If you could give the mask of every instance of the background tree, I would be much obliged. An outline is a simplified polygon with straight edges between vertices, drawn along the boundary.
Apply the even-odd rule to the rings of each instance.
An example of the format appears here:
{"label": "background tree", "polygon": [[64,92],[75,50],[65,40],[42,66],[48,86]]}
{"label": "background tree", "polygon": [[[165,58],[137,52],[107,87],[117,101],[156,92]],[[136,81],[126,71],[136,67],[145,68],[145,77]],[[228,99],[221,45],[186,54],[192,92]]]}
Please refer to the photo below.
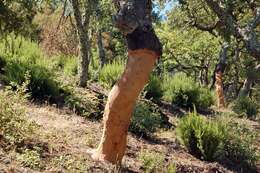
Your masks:
{"label": "background tree", "polygon": [[[88,76],[88,69],[90,61],[90,48],[91,46],[89,38],[89,31],[90,17],[92,16],[95,9],[95,6],[97,2],[92,0],[84,0],[82,3],[78,0],[72,0],[71,2],[72,4],[74,17],[76,22],[77,31],[78,33],[80,50],[79,73],[79,85],[84,88],[87,84]],[[80,9],[83,8],[83,10]]]}

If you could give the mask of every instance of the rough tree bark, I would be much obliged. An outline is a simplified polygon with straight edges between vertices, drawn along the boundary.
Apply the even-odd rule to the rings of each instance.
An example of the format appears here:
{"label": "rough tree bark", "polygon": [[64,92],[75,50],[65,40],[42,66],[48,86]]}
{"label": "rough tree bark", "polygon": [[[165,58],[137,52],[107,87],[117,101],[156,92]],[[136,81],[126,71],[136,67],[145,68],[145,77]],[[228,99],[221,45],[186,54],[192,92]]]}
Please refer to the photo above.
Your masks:
{"label": "rough tree bark", "polygon": [[87,0],[85,3],[85,12],[84,19],[82,19],[82,15],[80,9],[80,5],[78,0],[72,0],[71,2],[72,4],[74,16],[76,22],[76,26],[78,34],[79,40],[80,51],[79,60],[79,84],[81,87],[85,87],[87,85],[88,75],[88,71],[90,60],[89,56],[90,50],[90,44],[88,32],[91,12],[92,11],[91,4],[93,4],[94,3],[90,1],[92,0]]}
{"label": "rough tree bark", "polygon": [[121,77],[112,89],[109,95],[104,114],[104,125],[103,134],[99,145],[96,150],[88,151],[94,160],[105,161],[115,164],[120,164],[122,160],[126,148],[127,140],[127,133],[130,122],[131,115],[137,98],[147,81],[157,59],[161,54],[162,48],[160,43],[152,28],[151,17],[151,0],[113,0],[119,12],[114,16],[115,25],[125,36],[127,40],[128,52],[128,61],[125,69]]}
{"label": "rough tree bark", "polygon": [[97,46],[99,58],[100,64],[100,66],[102,69],[104,65],[106,60],[104,46],[103,47],[102,31],[101,21],[100,21],[101,19],[100,14],[101,16],[100,12],[101,14],[100,8],[100,4],[98,4],[96,10],[96,16],[98,24],[97,35]]}
{"label": "rough tree bark", "polygon": [[100,67],[103,68],[103,65],[104,67],[106,61],[105,52],[102,39],[102,33],[101,29],[98,29],[97,34],[97,44],[98,52],[100,63]]}
{"label": "rough tree bark", "polygon": [[252,86],[256,79],[259,79],[260,75],[260,64],[258,64],[247,76],[247,77],[244,82],[242,89],[240,90],[239,97],[245,97],[249,96],[250,91],[252,87]]}
{"label": "rough tree bark", "polygon": [[242,27],[238,25],[237,21],[229,10],[225,10],[217,1],[211,0],[206,0],[207,5],[211,8],[211,9],[218,17],[221,22],[226,28],[226,30],[230,31],[233,36],[238,39],[241,39],[245,44],[247,50],[249,54],[257,60],[260,61],[260,43],[255,30],[260,24],[260,7],[254,7],[255,14],[254,18],[250,21],[248,23],[245,27]]}

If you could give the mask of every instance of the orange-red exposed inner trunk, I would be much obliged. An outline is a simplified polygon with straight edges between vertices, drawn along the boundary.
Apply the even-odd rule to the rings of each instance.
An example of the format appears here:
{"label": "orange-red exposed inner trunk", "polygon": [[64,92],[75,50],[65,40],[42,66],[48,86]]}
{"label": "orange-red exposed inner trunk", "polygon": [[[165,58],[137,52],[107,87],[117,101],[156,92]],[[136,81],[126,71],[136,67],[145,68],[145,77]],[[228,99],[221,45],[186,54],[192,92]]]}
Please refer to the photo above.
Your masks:
{"label": "orange-red exposed inner trunk", "polygon": [[158,56],[155,52],[147,49],[137,49],[139,50],[128,51],[128,61],[125,69],[121,77],[117,83],[112,89],[108,97],[108,100],[105,108],[104,115],[104,125],[103,134],[98,148],[91,153],[94,160],[107,161],[116,164],[121,163],[126,148],[127,140],[127,135],[128,129],[130,122],[131,116],[137,99],[144,86],[148,82],[149,76],[153,68],[155,63]]}

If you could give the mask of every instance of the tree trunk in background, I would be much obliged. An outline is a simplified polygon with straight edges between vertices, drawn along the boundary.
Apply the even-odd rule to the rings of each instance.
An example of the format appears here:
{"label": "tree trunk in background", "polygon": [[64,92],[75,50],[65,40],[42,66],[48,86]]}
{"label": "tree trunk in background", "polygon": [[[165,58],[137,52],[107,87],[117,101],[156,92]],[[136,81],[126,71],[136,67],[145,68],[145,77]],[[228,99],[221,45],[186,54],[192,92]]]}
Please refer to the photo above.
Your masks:
{"label": "tree trunk in background", "polygon": [[245,79],[243,86],[239,94],[239,97],[245,97],[249,96],[249,94],[253,84],[253,79],[249,77]]}
{"label": "tree trunk in background", "polygon": [[260,76],[260,64],[258,65],[252,70],[248,73],[247,77],[244,82],[243,86],[239,94],[239,97],[245,97],[249,96],[249,94],[253,84],[257,78],[258,79]]}
{"label": "tree trunk in background", "polygon": [[96,14],[98,24],[97,35],[97,46],[99,58],[100,64],[100,68],[103,68],[104,65],[106,60],[105,53],[102,36],[102,28],[101,24],[102,26],[100,19],[101,21],[100,14],[101,16],[100,11],[100,6],[99,4],[97,5]]}
{"label": "tree trunk in background", "polygon": [[85,14],[85,18],[83,22],[82,17],[80,10],[80,6],[78,0],[73,0],[71,1],[72,3],[74,16],[76,23],[77,30],[79,39],[80,52],[79,59],[79,86],[84,87],[87,85],[88,75],[89,61],[90,63],[89,56],[89,52],[90,46],[88,32],[88,28],[90,16],[90,14]]}
{"label": "tree trunk in background", "polygon": [[114,1],[119,13],[114,18],[115,24],[126,37],[128,45],[128,61],[125,69],[117,84],[114,86],[109,95],[104,114],[104,127],[101,141],[97,149],[89,152],[94,160],[105,161],[115,164],[120,164],[122,160],[126,148],[127,140],[127,133],[130,122],[131,115],[135,105],[136,100],[138,96],[147,82],[149,77],[149,75],[153,68],[157,58],[161,55],[161,45],[152,28],[151,20],[150,16],[151,12],[151,1],[145,0],[129,0],[126,4],[124,0]]}
{"label": "tree trunk in background", "polygon": [[224,94],[223,83],[222,76],[223,78],[223,73],[221,71],[217,71],[215,74],[216,81],[215,84],[217,99],[217,104],[218,108],[224,108],[225,106],[225,99]]}
{"label": "tree trunk in background", "polygon": [[105,57],[105,52],[102,39],[102,34],[101,29],[98,29],[97,34],[97,41],[98,51],[100,63],[101,68],[103,68],[103,67],[105,63],[106,58]]}
{"label": "tree trunk in background", "polygon": [[218,108],[224,108],[225,106],[224,88],[223,85],[223,74],[225,70],[227,61],[227,56],[229,45],[227,42],[224,42],[224,43],[221,50],[220,55],[220,61],[216,66],[214,74],[214,77],[213,86],[215,82],[215,86],[217,98],[217,104]]}

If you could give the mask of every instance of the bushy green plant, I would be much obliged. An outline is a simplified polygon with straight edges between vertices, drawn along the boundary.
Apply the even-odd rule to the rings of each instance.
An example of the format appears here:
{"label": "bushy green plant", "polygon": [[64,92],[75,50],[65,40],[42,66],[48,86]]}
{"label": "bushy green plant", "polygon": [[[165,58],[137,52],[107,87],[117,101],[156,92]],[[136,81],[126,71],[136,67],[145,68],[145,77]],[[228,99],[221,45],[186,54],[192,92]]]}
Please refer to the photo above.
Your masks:
{"label": "bushy green plant", "polygon": [[214,102],[214,98],[211,92],[207,89],[199,86],[193,79],[188,77],[183,73],[179,73],[172,76],[167,75],[164,77],[163,84],[164,93],[163,98],[167,101],[169,101],[177,105],[182,107],[191,108],[195,105],[197,109],[206,109],[210,107]]}
{"label": "bushy green plant", "polygon": [[150,173],[161,172],[164,168],[164,162],[165,158],[162,154],[155,152],[146,151],[142,151],[139,156],[139,160],[142,162],[142,166],[145,172]]}
{"label": "bushy green plant", "polygon": [[222,124],[225,123],[227,128],[226,133],[223,140],[223,157],[235,164],[244,170],[252,170],[256,169],[256,165],[260,158],[259,151],[257,151],[256,147],[254,147],[253,143],[257,135],[244,123],[237,123],[234,119],[230,118],[228,120],[225,116],[221,121]]}
{"label": "bushy green plant", "polygon": [[233,106],[233,111],[240,115],[241,116],[246,116],[248,118],[255,118],[258,112],[258,107],[256,103],[254,101],[247,97],[240,97],[242,98],[238,98],[235,102]]}
{"label": "bushy green plant", "polygon": [[6,41],[0,41],[0,54],[2,55],[6,55],[11,57],[14,56],[25,58],[25,57],[31,60],[35,60],[38,59],[43,56],[37,43],[34,42],[29,39],[27,39],[22,36],[11,34],[10,34],[6,37]]}
{"label": "bushy green plant", "polygon": [[78,74],[78,62],[76,57],[67,57],[65,62],[64,69],[65,74],[69,75],[73,75],[74,76]]}
{"label": "bushy green plant", "polygon": [[206,160],[209,161],[213,161],[218,157],[219,151],[222,147],[223,143],[222,144],[225,132],[223,131],[226,129],[213,122],[206,119],[206,118],[199,115],[195,112],[191,113],[190,113],[183,118],[181,120],[178,126],[176,131],[178,138],[181,142],[188,150],[191,154],[200,159]]}
{"label": "bushy green plant", "polygon": [[119,61],[120,62],[115,61],[109,64],[107,64],[101,69],[99,77],[99,80],[104,83],[107,87],[111,87],[116,83],[123,71],[124,65],[123,63]]}
{"label": "bushy green plant", "polygon": [[6,83],[10,84],[15,87],[19,86],[27,80],[28,80],[28,91],[34,99],[48,99],[51,97],[56,97],[59,93],[58,83],[54,81],[53,77],[54,73],[51,69],[53,68],[52,61],[51,59],[45,58],[42,54],[40,49],[37,44],[19,36],[17,38],[11,35],[6,39],[12,41],[12,48],[5,50],[4,45],[1,41],[0,44],[0,53],[3,58],[6,62],[4,69],[3,78]]}
{"label": "bushy green plant", "polygon": [[53,73],[46,68],[36,64],[32,64],[27,62],[23,62],[18,60],[12,60],[7,62],[7,64],[5,68],[5,74],[4,72],[6,82],[10,83],[14,83],[17,85],[21,85],[26,79],[26,74],[28,73],[30,77],[26,80],[29,80],[28,90],[31,94],[32,98],[39,99],[46,99],[46,98],[58,96],[59,92],[58,84],[54,81],[53,77]]}
{"label": "bushy green plant", "polygon": [[176,173],[177,171],[176,165],[174,163],[170,163],[167,167],[166,173]]}
{"label": "bushy green plant", "polygon": [[21,162],[23,165],[32,169],[38,169],[42,167],[41,163],[41,159],[40,152],[39,154],[36,150],[26,149],[21,153],[22,154],[17,155],[17,160]]}
{"label": "bushy green plant", "polygon": [[4,90],[0,91],[0,141],[4,138],[3,140],[9,144],[7,145],[12,145],[20,142],[32,134],[35,126],[31,123],[26,120],[25,115],[25,111],[22,105],[25,100],[20,94],[12,92],[8,90],[4,91],[2,91]]}
{"label": "bushy green plant", "polygon": [[147,101],[140,101],[136,106],[132,117],[130,126],[129,130],[134,133],[144,135],[149,135],[154,132],[159,128],[164,126],[164,125],[168,123],[166,119],[160,112],[157,106],[152,103],[153,102]]}
{"label": "bushy green plant", "polygon": [[91,94],[91,92],[85,89],[75,87],[71,88],[69,88],[67,87],[64,95],[65,95],[64,101],[66,106],[70,108],[72,110],[77,114],[84,117],[92,119],[100,119],[102,116],[102,112],[103,108],[100,108],[100,106],[99,101],[95,95]]}
{"label": "bushy green plant", "polygon": [[145,98],[149,99],[153,98],[152,99],[158,100],[159,99],[163,96],[162,81],[158,76],[152,75],[151,75],[149,79],[149,82],[146,86],[144,90],[145,92]]}

